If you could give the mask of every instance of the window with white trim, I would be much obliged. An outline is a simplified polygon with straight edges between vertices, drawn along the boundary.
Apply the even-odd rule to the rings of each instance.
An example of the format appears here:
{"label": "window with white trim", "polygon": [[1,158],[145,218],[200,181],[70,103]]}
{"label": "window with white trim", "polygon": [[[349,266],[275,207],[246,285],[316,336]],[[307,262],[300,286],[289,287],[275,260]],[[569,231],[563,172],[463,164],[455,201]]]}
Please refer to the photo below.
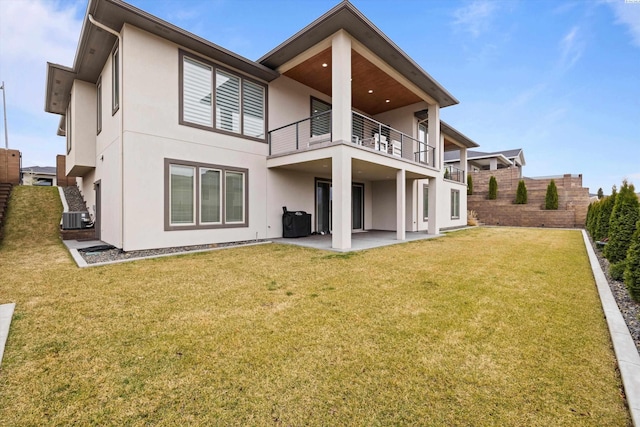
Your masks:
{"label": "window with white trim", "polygon": [[180,50],[180,95],[180,124],[190,126],[257,139],[264,141],[266,136],[266,104],[267,90],[266,86],[203,59],[190,56]]}
{"label": "window with white trim", "polygon": [[423,185],[423,220],[428,220],[428,216],[429,196],[429,189],[428,185]]}
{"label": "window with white trim", "polygon": [[169,159],[165,159],[165,230],[191,229],[198,228],[248,227],[247,210],[247,182],[248,170],[234,167],[196,163]]}
{"label": "window with white trim", "polygon": [[460,217],[460,191],[458,190],[451,190],[451,218],[454,219],[459,219]]}

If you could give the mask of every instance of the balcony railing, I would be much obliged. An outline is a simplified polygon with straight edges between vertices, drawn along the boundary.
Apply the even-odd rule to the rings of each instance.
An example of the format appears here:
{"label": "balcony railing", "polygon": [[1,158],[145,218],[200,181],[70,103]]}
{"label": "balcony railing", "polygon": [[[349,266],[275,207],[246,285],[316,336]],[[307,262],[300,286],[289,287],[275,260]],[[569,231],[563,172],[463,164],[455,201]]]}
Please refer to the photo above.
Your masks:
{"label": "balcony railing", "polygon": [[454,166],[450,165],[446,165],[444,171],[444,178],[450,180],[458,182],[463,183],[465,182],[464,178],[464,170],[462,170]]}
{"label": "balcony railing", "polygon": [[[352,137],[351,142],[371,150],[420,163],[434,168],[434,160],[435,148],[390,127],[356,112],[352,112]],[[274,155],[287,153],[310,148],[318,147],[324,143],[328,143],[333,140],[331,132],[331,111],[327,111],[273,130],[269,132],[269,154]]]}

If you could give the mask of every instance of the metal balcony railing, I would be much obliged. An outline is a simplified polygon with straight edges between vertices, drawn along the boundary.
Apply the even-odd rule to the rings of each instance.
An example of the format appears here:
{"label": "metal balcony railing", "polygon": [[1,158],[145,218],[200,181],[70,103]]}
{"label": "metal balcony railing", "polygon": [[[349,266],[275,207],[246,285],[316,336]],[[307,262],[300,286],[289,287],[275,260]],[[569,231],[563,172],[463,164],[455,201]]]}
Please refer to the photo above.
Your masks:
{"label": "metal balcony railing", "polygon": [[[411,137],[397,130],[356,112],[352,112],[352,137],[351,142],[371,150],[423,164],[428,166],[435,167],[435,147]],[[309,148],[332,141],[331,126],[331,111],[326,111],[313,116],[270,131],[268,135],[269,147],[269,155],[283,154]]]}
{"label": "metal balcony railing", "polygon": [[450,180],[458,182],[463,183],[465,182],[464,171],[465,170],[463,170],[451,165],[445,165],[444,174],[444,178]]}

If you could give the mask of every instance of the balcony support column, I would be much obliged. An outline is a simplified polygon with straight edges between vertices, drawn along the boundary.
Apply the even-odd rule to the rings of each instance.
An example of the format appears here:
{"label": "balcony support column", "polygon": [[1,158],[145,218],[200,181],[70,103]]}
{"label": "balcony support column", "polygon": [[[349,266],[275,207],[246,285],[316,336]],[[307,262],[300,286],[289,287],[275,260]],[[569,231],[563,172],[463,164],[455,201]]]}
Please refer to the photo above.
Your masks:
{"label": "balcony support column", "polygon": [[460,148],[460,168],[462,171],[462,183],[467,183],[468,166],[467,161],[467,149],[465,148]]}
{"label": "balcony support column", "polygon": [[352,99],[351,84],[351,40],[345,31],[342,30],[335,34],[332,40],[332,125],[332,141],[341,141],[350,142],[352,134],[352,120],[351,116],[352,108],[351,97]]}
{"label": "balcony support column", "polygon": [[332,212],[331,210],[333,228],[332,229],[332,248],[345,250],[351,248],[351,237],[352,227],[351,223],[352,213],[352,159],[345,146],[337,146],[332,157]]}
{"label": "balcony support column", "polygon": [[405,240],[406,236],[406,173],[404,169],[399,169],[396,174],[396,208],[397,230],[397,240]]}
{"label": "balcony support column", "polygon": [[447,207],[449,202],[447,198],[440,197],[438,193],[443,190],[442,180],[437,178],[429,178],[428,184],[429,188],[428,193],[428,226],[427,230],[428,234],[437,235],[440,231],[438,209],[438,203],[445,203]]}
{"label": "balcony support column", "polygon": [[427,131],[429,144],[435,148],[433,166],[442,171],[442,160],[443,156],[442,152],[443,148],[443,144],[441,144],[440,113],[438,104],[430,104],[428,107],[428,127]]}

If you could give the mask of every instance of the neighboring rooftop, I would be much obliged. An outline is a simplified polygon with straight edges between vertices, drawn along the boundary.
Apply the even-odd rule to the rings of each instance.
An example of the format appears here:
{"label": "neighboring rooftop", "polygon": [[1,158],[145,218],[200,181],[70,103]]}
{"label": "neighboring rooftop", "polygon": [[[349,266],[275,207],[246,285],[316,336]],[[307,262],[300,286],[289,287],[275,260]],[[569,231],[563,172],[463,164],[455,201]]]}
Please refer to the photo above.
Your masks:
{"label": "neighboring rooftop", "polygon": [[56,175],[56,167],[50,166],[40,167],[42,166],[32,166],[28,167],[25,167],[21,168],[21,172],[24,173],[45,174],[48,175]]}

